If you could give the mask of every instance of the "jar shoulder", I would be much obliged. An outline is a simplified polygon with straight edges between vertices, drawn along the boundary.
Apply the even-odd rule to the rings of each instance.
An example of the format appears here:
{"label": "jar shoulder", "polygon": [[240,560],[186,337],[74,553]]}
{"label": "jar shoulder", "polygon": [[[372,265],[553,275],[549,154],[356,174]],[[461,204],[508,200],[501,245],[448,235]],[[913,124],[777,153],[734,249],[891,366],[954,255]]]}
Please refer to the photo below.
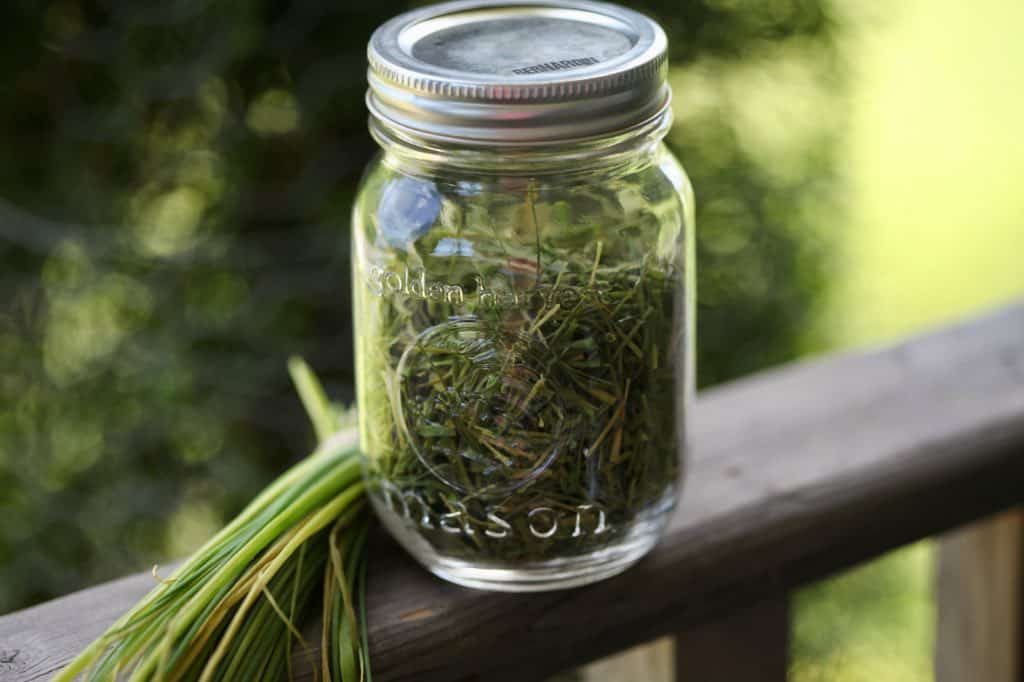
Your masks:
{"label": "jar shoulder", "polygon": [[415,247],[441,256],[466,255],[488,247],[480,241],[498,238],[505,244],[532,243],[540,232],[552,248],[569,250],[599,241],[612,245],[634,241],[638,251],[661,243],[661,249],[672,248],[692,222],[693,192],[681,163],[662,143],[627,164],[611,167],[509,176],[475,172],[466,168],[411,168],[382,153],[372,161],[363,178],[355,207],[354,224],[358,241],[369,248],[408,250]]}
{"label": "jar shoulder", "polygon": [[479,172],[470,167],[458,166],[422,166],[405,163],[383,151],[379,151],[368,163],[359,184],[358,195],[365,196],[379,194],[388,183],[405,177],[417,182],[408,184],[409,189],[420,183],[432,185],[441,193],[470,197],[485,193],[499,195],[516,193],[526,188],[551,195],[572,194],[600,185],[623,187],[642,185],[651,192],[650,200],[655,201],[661,196],[673,192],[685,198],[691,196],[693,192],[689,178],[681,162],[662,141],[629,162],[609,166],[575,167],[571,164],[555,166],[544,172],[502,175],[491,172]]}

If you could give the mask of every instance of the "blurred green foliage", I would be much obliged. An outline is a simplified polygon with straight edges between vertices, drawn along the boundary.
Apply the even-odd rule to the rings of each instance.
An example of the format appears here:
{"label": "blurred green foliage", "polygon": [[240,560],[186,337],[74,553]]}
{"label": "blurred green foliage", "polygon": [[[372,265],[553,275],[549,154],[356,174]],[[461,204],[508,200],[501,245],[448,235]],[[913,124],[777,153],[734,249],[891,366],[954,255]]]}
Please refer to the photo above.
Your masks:
{"label": "blurred green foliage", "polygon": [[[285,375],[285,356],[302,353],[327,378],[331,394],[347,400],[352,394],[347,231],[350,202],[362,168],[375,149],[364,128],[365,45],[373,27],[407,7],[404,2],[341,3],[322,0],[210,2],[199,0],[59,0],[43,3],[21,1],[8,8],[0,64],[8,106],[0,108],[0,130],[8,144],[0,162],[0,363],[0,613],[182,554],[208,534],[312,443]],[[715,382],[793,357],[813,300],[824,284],[825,246],[814,225],[834,191],[830,160],[831,128],[813,124],[779,139],[772,132],[791,111],[771,92],[775,79],[788,79],[824,103],[838,87],[832,20],[818,0],[650,2],[633,5],[661,20],[671,36],[678,124],[670,139],[699,189],[701,383]],[[744,92],[758,92],[771,120],[763,120]]]}
{"label": "blurred green foliage", "polygon": [[794,601],[795,617],[792,637],[791,678],[796,682],[867,682],[888,681],[910,682],[932,680],[931,648],[936,614],[932,590],[934,564],[931,548],[925,543],[919,543],[839,576],[804,589],[797,593]]}

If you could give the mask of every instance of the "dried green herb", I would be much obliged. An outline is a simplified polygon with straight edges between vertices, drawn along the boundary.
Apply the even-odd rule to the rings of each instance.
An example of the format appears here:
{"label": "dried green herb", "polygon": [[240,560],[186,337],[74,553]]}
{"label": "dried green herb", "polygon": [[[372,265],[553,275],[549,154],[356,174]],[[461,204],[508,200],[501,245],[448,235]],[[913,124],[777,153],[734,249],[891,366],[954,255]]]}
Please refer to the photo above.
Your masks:
{"label": "dried green herb", "polygon": [[549,201],[529,183],[518,193],[457,186],[437,201],[437,218],[430,229],[421,229],[422,221],[405,220],[415,240],[398,249],[381,211],[358,258],[356,301],[361,434],[376,505],[397,512],[405,529],[414,531],[444,555],[503,565],[563,558],[590,552],[626,536],[636,522],[672,503],[677,476],[676,403],[677,305],[681,274],[675,255],[679,220],[666,220],[664,229],[652,212],[624,213],[612,186],[573,196],[571,201]]}

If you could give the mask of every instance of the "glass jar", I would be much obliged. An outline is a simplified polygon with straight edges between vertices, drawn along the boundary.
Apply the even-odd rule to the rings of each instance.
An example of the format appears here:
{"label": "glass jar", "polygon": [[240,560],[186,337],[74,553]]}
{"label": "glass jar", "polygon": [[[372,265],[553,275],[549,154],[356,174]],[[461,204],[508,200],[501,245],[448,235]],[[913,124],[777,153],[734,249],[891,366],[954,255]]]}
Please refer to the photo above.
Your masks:
{"label": "glass jar", "polygon": [[645,16],[612,5],[582,2],[495,3],[474,1],[437,5],[401,16],[377,30],[370,45],[370,128],[383,150],[364,175],[353,215],[353,273],[359,425],[369,495],[377,514],[396,540],[432,572],[462,585],[508,591],[542,590],[584,584],[621,572],[655,546],[674,508],[682,479],[688,409],[693,390],[693,197],[685,172],[661,142],[670,124],[663,32]]}

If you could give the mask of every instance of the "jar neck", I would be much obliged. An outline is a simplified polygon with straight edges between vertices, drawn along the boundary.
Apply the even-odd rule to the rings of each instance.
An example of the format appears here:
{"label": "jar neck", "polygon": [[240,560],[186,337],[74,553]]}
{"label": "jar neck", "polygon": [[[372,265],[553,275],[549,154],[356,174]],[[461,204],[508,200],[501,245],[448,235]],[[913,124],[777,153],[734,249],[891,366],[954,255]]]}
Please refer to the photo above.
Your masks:
{"label": "jar neck", "polygon": [[604,135],[533,146],[440,143],[417,135],[408,129],[394,127],[375,117],[370,118],[370,132],[386,154],[385,159],[408,170],[429,172],[449,168],[457,171],[491,175],[528,175],[549,174],[570,175],[635,163],[638,157],[655,153],[672,123],[671,108],[665,107],[658,114],[631,128]]}

